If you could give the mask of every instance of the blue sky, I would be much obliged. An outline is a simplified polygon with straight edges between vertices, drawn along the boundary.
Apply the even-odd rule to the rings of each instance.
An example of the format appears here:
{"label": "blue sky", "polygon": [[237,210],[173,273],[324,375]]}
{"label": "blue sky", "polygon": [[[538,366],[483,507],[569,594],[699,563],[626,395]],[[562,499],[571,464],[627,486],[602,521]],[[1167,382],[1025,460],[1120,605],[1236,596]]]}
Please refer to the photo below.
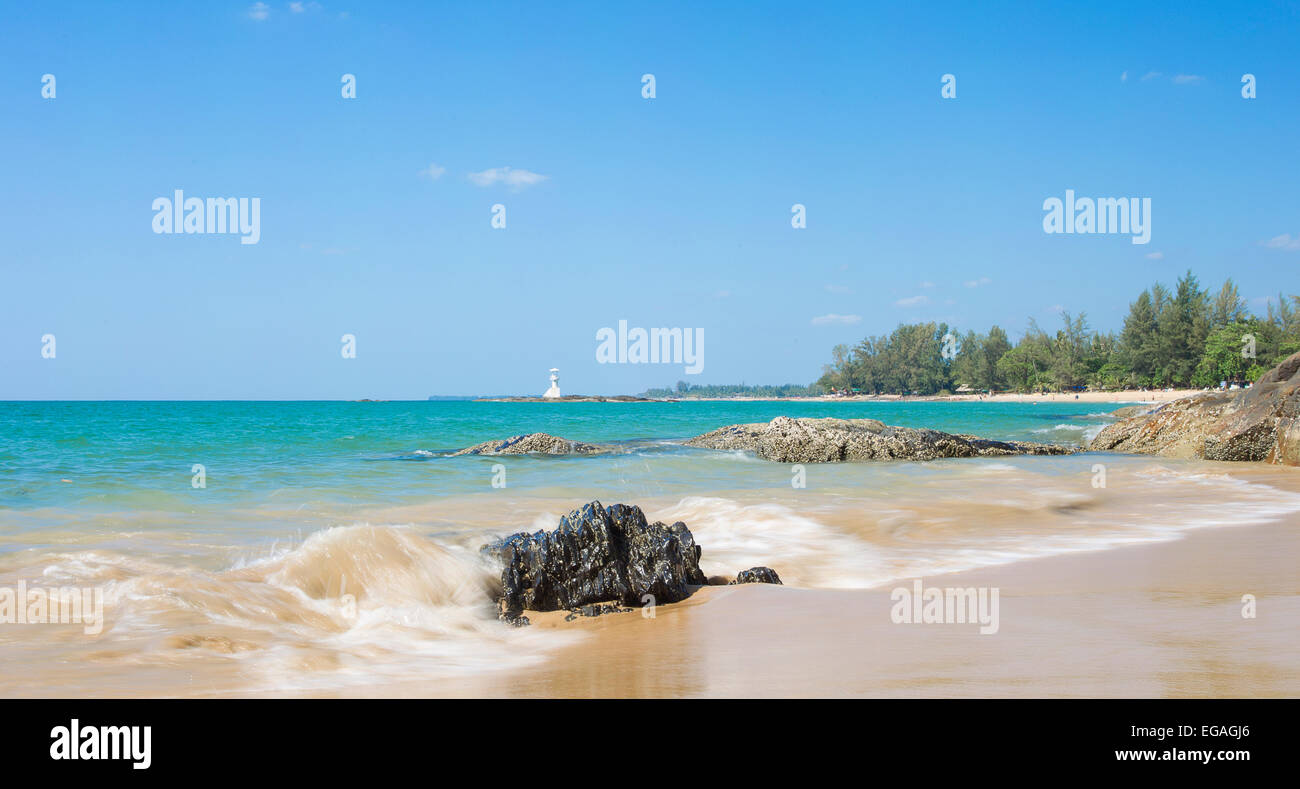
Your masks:
{"label": "blue sky", "polygon": [[[1018,337],[1031,317],[1053,328],[1059,309],[1087,313],[1095,328],[1119,329],[1128,301],[1156,279],[1171,284],[1188,267],[1212,287],[1231,276],[1257,311],[1267,297],[1300,291],[1300,218],[1295,141],[1300,119],[1300,10],[1295,3],[881,4],[413,4],[91,3],[9,4],[0,15],[0,154],[5,186],[0,195],[0,399],[402,399],[468,393],[541,394],[549,367],[559,367],[565,393],[633,393],[685,379],[681,365],[597,364],[595,332],[618,325],[703,328],[706,366],[695,383],[811,382],[835,345],[933,318],[980,331],[996,322]],[[1082,196],[1151,197],[1153,237],[1144,247],[1120,235],[1045,235],[1041,202],[1069,188]],[[179,188],[188,196],[261,198],[261,242],[242,246],[235,235],[155,235],[151,202]],[[505,167],[545,177],[532,185],[478,184],[471,175]],[[1241,98],[1241,74],[1256,75],[1258,98]],[[340,97],[342,74],[357,76],[357,99]],[[940,98],[942,74],[957,76],[957,98]],[[807,206],[807,229],[790,227],[793,203]],[[357,358],[340,357],[340,336],[357,336]],[[494,203],[507,206],[507,229],[489,226]],[[41,358],[41,336],[55,334],[57,358]],[[655,74],[656,98],[642,98],[642,74]],[[56,75],[56,98],[41,97],[44,73]]]}

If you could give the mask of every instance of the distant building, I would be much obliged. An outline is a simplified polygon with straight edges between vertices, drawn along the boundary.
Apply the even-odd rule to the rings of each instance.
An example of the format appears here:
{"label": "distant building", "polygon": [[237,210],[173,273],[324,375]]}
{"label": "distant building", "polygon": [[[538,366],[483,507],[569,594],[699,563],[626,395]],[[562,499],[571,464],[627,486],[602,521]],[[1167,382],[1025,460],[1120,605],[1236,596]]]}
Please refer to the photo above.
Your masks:
{"label": "distant building", "polygon": [[558,383],[558,368],[550,368],[550,386],[546,392],[541,396],[544,398],[553,399],[557,399],[561,397],[561,392]]}

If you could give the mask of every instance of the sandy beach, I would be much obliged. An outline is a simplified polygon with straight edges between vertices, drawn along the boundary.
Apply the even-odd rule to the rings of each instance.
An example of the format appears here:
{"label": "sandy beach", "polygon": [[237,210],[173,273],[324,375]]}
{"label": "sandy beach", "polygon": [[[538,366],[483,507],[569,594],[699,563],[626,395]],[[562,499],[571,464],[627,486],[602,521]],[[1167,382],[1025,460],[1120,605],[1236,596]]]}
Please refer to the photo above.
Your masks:
{"label": "sandy beach", "polygon": [[[998,588],[1001,600],[999,631],[983,636],[975,624],[896,624],[891,621],[891,591],[909,580],[864,590],[830,590],[761,585],[703,587],[683,603],[658,607],[652,619],[637,611],[565,622],[564,611],[532,615],[535,629],[580,633],[585,637],[526,671],[490,673],[443,682],[415,681],[366,687],[365,696],[682,698],[687,697],[1138,697],[1300,697],[1300,663],[1293,652],[1296,624],[1300,619],[1300,578],[1293,558],[1300,553],[1300,515],[1270,525],[1195,529],[1166,542],[1067,554],[924,578],[925,586]],[[1300,470],[1258,465],[1231,469],[1241,478],[1300,493]],[[1257,617],[1244,619],[1242,597],[1255,595]]]}
{"label": "sandy beach", "polygon": [[[894,624],[890,619],[892,585],[872,590],[811,590],[762,585],[704,588],[683,604],[659,607],[653,620],[634,612],[566,623],[559,614],[540,618],[538,626],[580,629],[590,638],[527,673],[486,676],[452,684],[415,684],[381,690],[395,695],[617,697],[1290,697],[1300,696],[1300,664],[1294,652],[1295,623],[1300,622],[1300,581],[1294,558],[1300,551],[1300,517],[1276,525],[1201,529],[1169,542],[1035,559],[983,570],[927,577],[926,586],[1000,588],[1000,631],[984,636],[971,624]],[[1272,483],[1300,491],[1300,471],[1260,470]],[[1258,599],[1257,619],[1242,618],[1243,594]]]}
{"label": "sandy beach", "polygon": [[972,402],[995,403],[999,402],[1018,403],[1060,402],[1101,403],[1164,403],[1199,393],[1204,390],[1192,389],[1171,389],[1167,390],[1091,391],[1072,393],[996,393],[991,395],[969,394],[911,396],[901,395],[867,395],[773,398],[753,398],[745,397],[723,398],[689,398],[707,401],[796,402],[830,403],[839,402]]}

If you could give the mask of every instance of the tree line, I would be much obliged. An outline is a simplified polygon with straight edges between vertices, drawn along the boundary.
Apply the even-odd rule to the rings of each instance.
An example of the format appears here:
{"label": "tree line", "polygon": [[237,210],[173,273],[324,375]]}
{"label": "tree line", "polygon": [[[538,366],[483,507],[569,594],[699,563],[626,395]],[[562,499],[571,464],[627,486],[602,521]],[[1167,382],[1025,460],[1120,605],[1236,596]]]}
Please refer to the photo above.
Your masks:
{"label": "tree line", "polygon": [[1097,332],[1090,327],[1085,314],[1062,313],[1062,326],[1054,332],[1042,329],[1032,317],[1023,338],[1013,346],[1006,332],[995,324],[986,333],[959,332],[944,323],[901,324],[888,335],[868,337],[855,346],[837,345],[832,352],[832,360],[812,389],[827,391],[855,391],[868,394],[934,394],[966,387],[979,391],[1018,391],[1022,392],[1217,386],[1222,382],[1250,383],[1290,354],[1300,351],[1300,295],[1281,296],[1268,303],[1265,316],[1252,314],[1230,278],[1214,293],[1204,290],[1189,270],[1171,290],[1158,283],[1143,291],[1131,304],[1121,332]]}

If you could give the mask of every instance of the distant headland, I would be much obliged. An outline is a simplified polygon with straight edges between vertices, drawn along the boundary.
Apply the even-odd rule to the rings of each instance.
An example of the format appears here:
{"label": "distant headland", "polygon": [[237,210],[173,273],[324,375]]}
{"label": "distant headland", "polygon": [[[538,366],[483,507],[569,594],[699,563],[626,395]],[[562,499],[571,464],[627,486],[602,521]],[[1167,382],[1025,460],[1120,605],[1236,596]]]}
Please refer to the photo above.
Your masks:
{"label": "distant headland", "polygon": [[662,398],[622,395],[604,396],[562,395],[558,384],[559,378],[559,369],[552,367],[549,371],[549,387],[541,397],[529,396],[517,396],[485,397],[475,398],[475,402],[662,402]]}

